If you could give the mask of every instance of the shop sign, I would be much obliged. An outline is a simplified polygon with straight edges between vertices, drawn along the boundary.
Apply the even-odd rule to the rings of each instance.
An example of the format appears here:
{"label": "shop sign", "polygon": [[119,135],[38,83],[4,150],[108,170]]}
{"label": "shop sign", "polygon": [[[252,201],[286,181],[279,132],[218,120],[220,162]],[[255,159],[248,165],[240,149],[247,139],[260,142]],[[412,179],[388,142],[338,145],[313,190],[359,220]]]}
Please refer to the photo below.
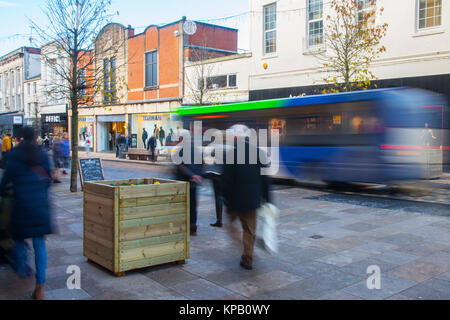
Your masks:
{"label": "shop sign", "polygon": [[59,123],[60,121],[60,116],[55,115],[53,116],[45,116],[45,122],[48,123]]}
{"label": "shop sign", "polygon": [[93,116],[89,116],[91,117],[81,117],[79,118],[79,122],[95,122],[95,117]]}
{"label": "shop sign", "polygon": [[22,124],[23,122],[23,120],[21,116],[14,116],[13,119],[13,124],[18,125]]}
{"label": "shop sign", "polygon": [[143,120],[146,121],[151,121],[162,120],[162,115],[150,115],[148,116],[143,116]]}
{"label": "shop sign", "polygon": [[27,122],[27,126],[31,126],[35,123],[34,122],[33,120],[29,120],[28,118]]}

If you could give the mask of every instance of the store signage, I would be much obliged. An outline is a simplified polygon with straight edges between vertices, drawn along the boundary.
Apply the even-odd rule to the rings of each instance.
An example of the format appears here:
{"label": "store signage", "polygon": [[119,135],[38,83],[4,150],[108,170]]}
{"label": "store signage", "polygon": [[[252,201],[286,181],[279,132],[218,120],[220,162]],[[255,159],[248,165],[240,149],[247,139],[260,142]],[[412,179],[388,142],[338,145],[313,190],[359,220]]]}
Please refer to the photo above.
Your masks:
{"label": "store signage", "polygon": [[146,121],[151,121],[162,120],[162,115],[150,115],[148,116],[143,116],[143,120]]}
{"label": "store signage", "polygon": [[95,117],[93,116],[89,117],[81,117],[79,118],[79,122],[95,122]]}
{"label": "store signage", "polygon": [[23,118],[20,116],[14,116],[13,119],[13,124],[18,125],[19,125],[23,123]]}
{"label": "store signage", "polygon": [[53,116],[45,116],[45,122],[48,123],[59,123],[60,121],[60,116],[56,116],[57,115]]}

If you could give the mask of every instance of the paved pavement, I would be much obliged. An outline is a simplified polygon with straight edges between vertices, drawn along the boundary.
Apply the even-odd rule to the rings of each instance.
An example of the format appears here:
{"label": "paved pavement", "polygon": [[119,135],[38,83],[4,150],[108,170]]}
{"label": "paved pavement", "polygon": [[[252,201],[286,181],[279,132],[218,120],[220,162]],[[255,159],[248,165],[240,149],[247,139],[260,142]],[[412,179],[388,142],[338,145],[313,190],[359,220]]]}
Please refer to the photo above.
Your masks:
{"label": "paved pavement", "polygon": [[[185,265],[168,264],[129,272],[123,277],[117,278],[103,268],[88,262],[82,254],[82,193],[68,193],[68,177],[64,177],[64,183],[52,187],[52,201],[59,232],[47,238],[48,266],[46,296],[50,299],[262,299],[450,299],[450,216],[448,208],[435,208],[426,204],[407,204],[390,199],[355,198],[319,191],[275,185],[273,192],[274,202],[280,210],[279,236],[280,242],[280,252],[276,255],[271,255],[256,247],[254,269],[249,272],[239,267],[241,244],[231,240],[225,230],[210,227],[209,223],[215,219],[212,188],[206,183],[201,189],[199,200],[199,222],[198,237],[191,237],[191,257]],[[133,177],[168,176],[168,168],[151,166],[109,162],[105,164],[105,179]],[[9,268],[0,265],[0,299],[29,299],[29,294],[33,287],[33,280],[19,280]],[[69,290],[66,286],[67,277],[66,270],[69,265],[78,265],[81,269],[81,290]],[[367,266],[378,265],[381,270],[381,288],[369,290],[367,286]]]}

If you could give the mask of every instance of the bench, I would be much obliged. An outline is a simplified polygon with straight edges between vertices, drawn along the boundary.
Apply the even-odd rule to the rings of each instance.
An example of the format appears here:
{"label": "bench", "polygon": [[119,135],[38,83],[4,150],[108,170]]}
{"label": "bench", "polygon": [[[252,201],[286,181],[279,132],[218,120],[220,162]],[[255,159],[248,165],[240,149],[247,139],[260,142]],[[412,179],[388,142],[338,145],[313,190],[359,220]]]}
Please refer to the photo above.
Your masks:
{"label": "bench", "polygon": [[150,160],[151,158],[151,152],[150,150],[134,148],[129,148],[127,152],[124,152],[125,156],[126,154],[130,160]]}

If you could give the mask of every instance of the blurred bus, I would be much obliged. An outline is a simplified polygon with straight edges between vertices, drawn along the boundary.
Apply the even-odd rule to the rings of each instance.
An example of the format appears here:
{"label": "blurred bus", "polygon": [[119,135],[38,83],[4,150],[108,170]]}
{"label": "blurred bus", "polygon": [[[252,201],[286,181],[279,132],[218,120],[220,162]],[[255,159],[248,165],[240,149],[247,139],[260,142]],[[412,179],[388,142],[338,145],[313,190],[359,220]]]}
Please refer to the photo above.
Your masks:
{"label": "blurred bus", "polygon": [[449,139],[450,115],[446,99],[441,95],[426,90],[407,88],[394,88],[342,93],[299,97],[219,105],[197,106],[181,106],[177,112],[182,118],[187,128],[194,120],[202,120],[203,131],[212,128],[224,130],[237,123],[244,124],[253,129],[278,129],[280,134],[280,168],[276,177],[327,181],[332,182],[355,182],[386,183],[390,181],[410,179],[430,179],[439,178],[442,174],[443,162],[449,164],[450,143]]}

